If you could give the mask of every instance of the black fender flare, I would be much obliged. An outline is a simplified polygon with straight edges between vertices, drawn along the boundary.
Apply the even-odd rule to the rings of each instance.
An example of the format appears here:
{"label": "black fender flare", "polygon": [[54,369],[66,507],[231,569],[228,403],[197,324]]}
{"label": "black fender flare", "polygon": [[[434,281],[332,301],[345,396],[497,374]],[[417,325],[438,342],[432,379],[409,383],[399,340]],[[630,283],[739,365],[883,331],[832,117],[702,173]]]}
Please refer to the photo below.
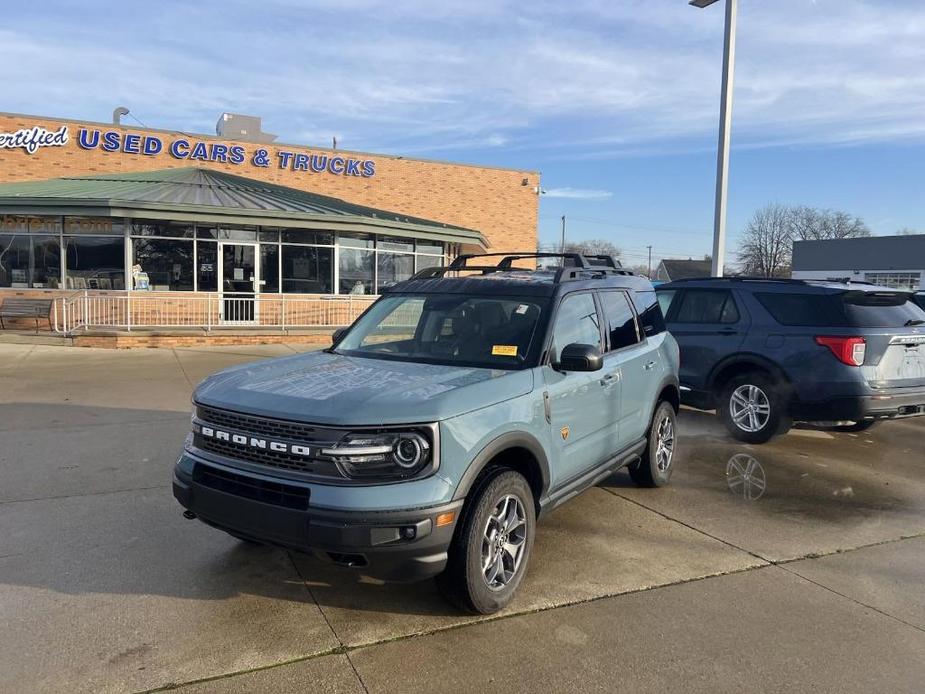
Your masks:
{"label": "black fender flare", "polygon": [[707,382],[710,393],[715,397],[719,395],[717,391],[717,377],[722,371],[731,366],[750,366],[766,371],[783,383],[788,391],[792,389],[791,381],[781,366],[768,358],[756,353],[747,352],[729,356],[717,363],[710,372]]}
{"label": "black fender flare", "polygon": [[541,487],[537,501],[544,497],[549,487],[550,474],[548,457],[541,443],[533,436],[526,432],[508,432],[497,437],[484,446],[469,465],[457,486],[453,501],[465,498],[469,493],[478,476],[495,457],[507,450],[517,448],[522,448],[530,452],[537,461],[541,479]]}

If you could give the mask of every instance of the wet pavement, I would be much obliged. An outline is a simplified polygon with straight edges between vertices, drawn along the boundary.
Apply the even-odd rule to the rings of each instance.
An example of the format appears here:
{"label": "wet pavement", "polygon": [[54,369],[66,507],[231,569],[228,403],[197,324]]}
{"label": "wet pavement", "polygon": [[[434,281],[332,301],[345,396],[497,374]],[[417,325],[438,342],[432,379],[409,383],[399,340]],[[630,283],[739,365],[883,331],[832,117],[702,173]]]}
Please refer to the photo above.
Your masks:
{"label": "wet pavement", "polygon": [[920,691],[925,668],[925,420],[889,422],[859,435],[802,428],[763,446],[740,445],[727,437],[712,415],[684,409],[675,475],[667,489],[638,489],[620,472],[542,520],[528,575],[513,606],[490,620],[460,614],[440,599],[432,582],[388,586],[301,555],[244,544],[199,523],[184,521],[169,489],[171,464],[188,428],[191,385],[220,367],[305,349],[289,345],[117,351],[0,344],[0,685],[0,691],[143,691],[177,684],[189,691],[453,691],[500,688],[510,691],[721,691],[725,690]]}

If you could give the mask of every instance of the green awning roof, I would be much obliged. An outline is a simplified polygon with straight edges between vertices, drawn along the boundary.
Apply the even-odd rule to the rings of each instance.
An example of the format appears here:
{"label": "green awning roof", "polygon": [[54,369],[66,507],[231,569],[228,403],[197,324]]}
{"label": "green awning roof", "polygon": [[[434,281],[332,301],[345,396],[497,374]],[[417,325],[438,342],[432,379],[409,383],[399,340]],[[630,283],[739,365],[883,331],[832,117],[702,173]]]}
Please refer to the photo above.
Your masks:
{"label": "green awning roof", "polygon": [[203,168],[176,168],[145,172],[76,176],[48,180],[0,184],[0,214],[53,214],[128,217],[146,219],[164,219],[190,222],[242,224],[369,232],[431,239],[489,247],[486,239],[477,231],[466,228],[355,204],[337,198]]}

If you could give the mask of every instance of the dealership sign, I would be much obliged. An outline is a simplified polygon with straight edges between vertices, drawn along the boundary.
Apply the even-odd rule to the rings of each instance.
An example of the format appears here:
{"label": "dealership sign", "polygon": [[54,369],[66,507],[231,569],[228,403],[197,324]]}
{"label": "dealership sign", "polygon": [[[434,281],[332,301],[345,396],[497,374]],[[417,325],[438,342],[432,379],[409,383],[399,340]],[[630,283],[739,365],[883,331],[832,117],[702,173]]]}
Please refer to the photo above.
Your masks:
{"label": "dealership sign", "polygon": [[33,154],[41,147],[57,147],[66,145],[68,141],[68,126],[62,126],[56,131],[50,131],[43,127],[35,126],[31,128],[26,128],[13,132],[0,132],[0,148],[6,149],[23,148],[29,155]]}
{"label": "dealership sign", "polygon": [[278,149],[272,156],[267,148],[259,147],[250,153],[243,145],[198,140],[185,136],[168,139],[153,135],[142,135],[112,130],[80,128],[77,135],[77,146],[87,150],[99,150],[106,153],[122,153],[152,156],[165,152],[176,159],[238,165],[248,164],[256,167],[267,168],[274,166],[283,169],[316,173],[326,173],[343,176],[371,177],[375,175],[375,161],[345,157],[335,154],[309,154]]}

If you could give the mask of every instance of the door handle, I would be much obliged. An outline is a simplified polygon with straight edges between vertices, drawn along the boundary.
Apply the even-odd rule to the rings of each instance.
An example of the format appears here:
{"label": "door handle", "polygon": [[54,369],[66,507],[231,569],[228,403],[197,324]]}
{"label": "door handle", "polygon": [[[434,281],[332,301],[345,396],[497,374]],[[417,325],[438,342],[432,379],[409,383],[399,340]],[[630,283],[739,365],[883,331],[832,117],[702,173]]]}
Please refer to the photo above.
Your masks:
{"label": "door handle", "polygon": [[611,373],[603,376],[600,380],[600,384],[603,386],[607,386],[619,380],[619,373]]}
{"label": "door handle", "polygon": [[656,365],[656,361],[650,361],[644,365],[644,369],[646,370],[650,370]]}

